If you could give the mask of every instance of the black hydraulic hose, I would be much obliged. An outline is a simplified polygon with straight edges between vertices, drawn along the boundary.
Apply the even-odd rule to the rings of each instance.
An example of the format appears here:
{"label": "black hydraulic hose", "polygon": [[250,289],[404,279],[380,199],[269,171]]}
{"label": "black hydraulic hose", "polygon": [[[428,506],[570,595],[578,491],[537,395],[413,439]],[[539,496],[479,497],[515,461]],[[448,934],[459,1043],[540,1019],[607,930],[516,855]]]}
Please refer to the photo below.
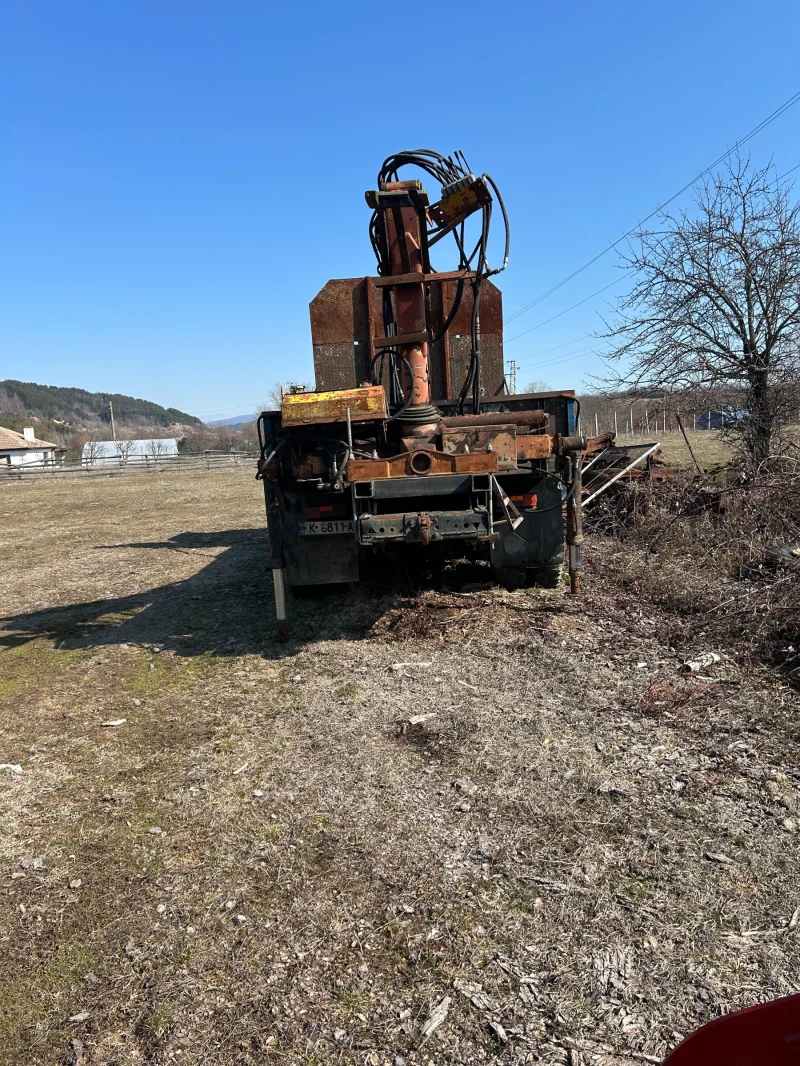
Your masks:
{"label": "black hydraulic hose", "polygon": [[487,277],[502,272],[506,267],[509,259],[510,243],[510,226],[506,208],[501,194],[496,184],[489,174],[484,174],[483,178],[490,184],[499,204],[503,218],[505,229],[505,246],[503,264],[500,268],[490,271]]}
{"label": "black hydraulic hose", "polygon": [[435,344],[442,340],[453,321],[459,309],[462,300],[464,288],[464,277],[458,279],[457,287],[453,305],[439,333],[432,339],[431,344]]}
{"label": "black hydraulic hose", "polygon": [[[455,411],[462,414],[467,398],[471,396],[473,412],[479,413],[481,405],[481,354],[479,308],[482,280],[506,269],[510,248],[510,227],[506,207],[496,182],[489,174],[483,174],[482,178],[493,194],[481,209],[481,233],[469,255],[464,247],[465,229],[463,220],[454,226],[426,229],[424,245],[427,249],[451,231],[458,251],[460,269],[469,270],[476,257],[471,334],[471,349],[469,365],[456,402]],[[446,157],[430,149],[416,149],[398,152],[385,158],[378,175],[378,185],[397,179],[399,170],[406,166],[415,166],[434,178],[443,188],[463,179],[470,179],[473,173],[463,153],[458,151]],[[487,259],[493,199],[499,203],[505,231],[503,262],[499,268],[491,269]],[[376,254],[379,274],[386,276],[391,274],[386,227],[379,210],[375,210],[370,220],[370,239]],[[459,279],[459,284],[454,303],[443,325],[430,343],[436,344],[443,339],[455,318],[463,298],[463,279]],[[390,349],[390,404],[394,405],[403,394],[398,378],[398,353]],[[387,287],[384,291],[384,315],[385,335],[390,337],[391,301]],[[410,396],[398,412],[391,417],[396,418],[410,407]]]}
{"label": "black hydraulic hose", "polygon": [[[578,479],[574,479],[570,485],[567,493],[558,503],[545,508],[536,508],[536,514],[545,513],[562,507],[574,496],[576,487],[578,483]],[[563,485],[567,484],[560,476],[549,471],[540,471],[544,476],[553,478]],[[582,466],[582,456],[579,456],[579,462]]]}
{"label": "black hydraulic hose", "polygon": [[[408,397],[399,411],[395,412],[388,420],[390,422],[396,420],[406,412],[411,405],[411,401],[413,397],[413,385]],[[413,382],[413,371],[409,361],[404,355],[399,355],[399,357],[405,364],[409,374],[410,381]]]}

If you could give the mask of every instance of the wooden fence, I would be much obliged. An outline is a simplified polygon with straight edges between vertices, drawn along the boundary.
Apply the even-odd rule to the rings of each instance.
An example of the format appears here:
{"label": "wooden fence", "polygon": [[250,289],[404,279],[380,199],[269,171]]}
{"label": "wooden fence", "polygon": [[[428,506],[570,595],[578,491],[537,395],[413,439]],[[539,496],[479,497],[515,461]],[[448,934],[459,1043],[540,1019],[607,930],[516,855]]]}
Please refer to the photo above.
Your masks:
{"label": "wooden fence", "polygon": [[79,458],[52,463],[40,462],[21,465],[0,465],[0,482],[50,479],[108,477],[175,472],[205,472],[227,468],[249,468],[255,473],[258,452],[229,452],[207,451],[199,454],[183,454],[159,457],[141,456],[125,461],[118,459],[87,462]]}

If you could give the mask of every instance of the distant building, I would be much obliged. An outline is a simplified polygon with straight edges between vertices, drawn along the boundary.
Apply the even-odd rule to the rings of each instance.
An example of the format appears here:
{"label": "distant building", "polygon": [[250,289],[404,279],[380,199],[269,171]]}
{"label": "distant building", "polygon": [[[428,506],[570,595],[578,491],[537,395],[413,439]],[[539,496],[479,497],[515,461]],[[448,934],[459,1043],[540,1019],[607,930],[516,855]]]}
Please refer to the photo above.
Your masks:
{"label": "distant building", "polygon": [[176,439],[166,438],[160,439],[146,439],[111,441],[87,441],[82,450],[82,464],[87,466],[100,464],[133,462],[140,463],[173,458],[178,455],[178,444]]}
{"label": "distant building", "polygon": [[0,472],[4,467],[25,465],[36,463],[56,463],[60,462],[64,450],[55,444],[37,439],[33,427],[24,427],[23,433],[0,427]]}
{"label": "distant building", "polygon": [[736,410],[730,405],[726,405],[720,409],[707,412],[698,417],[696,425],[697,429],[703,430],[727,428],[746,418],[749,413],[745,410]]}

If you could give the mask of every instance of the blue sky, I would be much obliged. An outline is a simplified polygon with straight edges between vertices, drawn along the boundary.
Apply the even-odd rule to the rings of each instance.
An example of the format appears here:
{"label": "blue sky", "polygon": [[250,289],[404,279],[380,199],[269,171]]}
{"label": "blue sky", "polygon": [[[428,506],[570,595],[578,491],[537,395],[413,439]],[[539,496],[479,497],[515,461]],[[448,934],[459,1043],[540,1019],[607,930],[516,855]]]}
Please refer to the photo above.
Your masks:
{"label": "blue sky", "polygon": [[[405,148],[463,149],[474,169],[492,173],[505,196],[512,223],[511,262],[500,282],[509,316],[613,241],[799,89],[800,6],[781,0],[756,8],[739,0],[654,4],[626,2],[554,4],[463,1],[416,8],[393,4],[93,0],[6,0],[0,7],[0,376],[128,393],[211,417],[254,410],[275,381],[312,375],[307,303],[328,278],[374,273],[364,196],[386,154]],[[602,365],[587,349],[605,301],[625,289],[622,282],[547,324],[543,322],[615,280],[620,270],[611,254],[507,326],[506,357],[519,361],[519,384],[536,377],[555,387],[577,387]],[[800,103],[765,129],[748,145],[757,163],[773,159],[779,174],[800,163]]]}

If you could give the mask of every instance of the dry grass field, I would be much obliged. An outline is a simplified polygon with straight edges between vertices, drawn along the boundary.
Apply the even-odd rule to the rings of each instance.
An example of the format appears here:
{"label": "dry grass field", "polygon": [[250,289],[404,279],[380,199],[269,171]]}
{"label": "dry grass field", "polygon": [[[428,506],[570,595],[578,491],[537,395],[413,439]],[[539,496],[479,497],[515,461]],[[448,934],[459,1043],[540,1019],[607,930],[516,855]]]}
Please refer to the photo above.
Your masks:
{"label": "dry grass field", "polygon": [[[695,456],[702,469],[709,471],[730,461],[733,454],[732,446],[716,431],[688,431],[687,436]],[[664,434],[654,433],[647,439],[660,442],[665,462],[669,469],[694,473],[696,469],[684,439],[680,432],[669,432]],[[616,439],[619,444],[641,444],[643,438],[620,434]]]}
{"label": "dry grass field", "polygon": [[0,761],[0,859],[0,1063],[86,1066],[140,1064],[548,1064],[616,1066],[658,1061],[682,1036],[718,1013],[800,989],[798,850],[798,698],[776,672],[747,665],[732,647],[713,647],[723,658],[696,676],[680,672],[683,655],[707,646],[687,643],[682,618],[632,593],[617,548],[601,543],[586,546],[585,596],[573,601],[564,590],[512,592],[474,585],[476,573],[451,572],[440,586],[411,590],[405,579],[290,603],[292,638],[284,647],[275,643],[260,486],[244,471],[2,486],[0,503]]}

